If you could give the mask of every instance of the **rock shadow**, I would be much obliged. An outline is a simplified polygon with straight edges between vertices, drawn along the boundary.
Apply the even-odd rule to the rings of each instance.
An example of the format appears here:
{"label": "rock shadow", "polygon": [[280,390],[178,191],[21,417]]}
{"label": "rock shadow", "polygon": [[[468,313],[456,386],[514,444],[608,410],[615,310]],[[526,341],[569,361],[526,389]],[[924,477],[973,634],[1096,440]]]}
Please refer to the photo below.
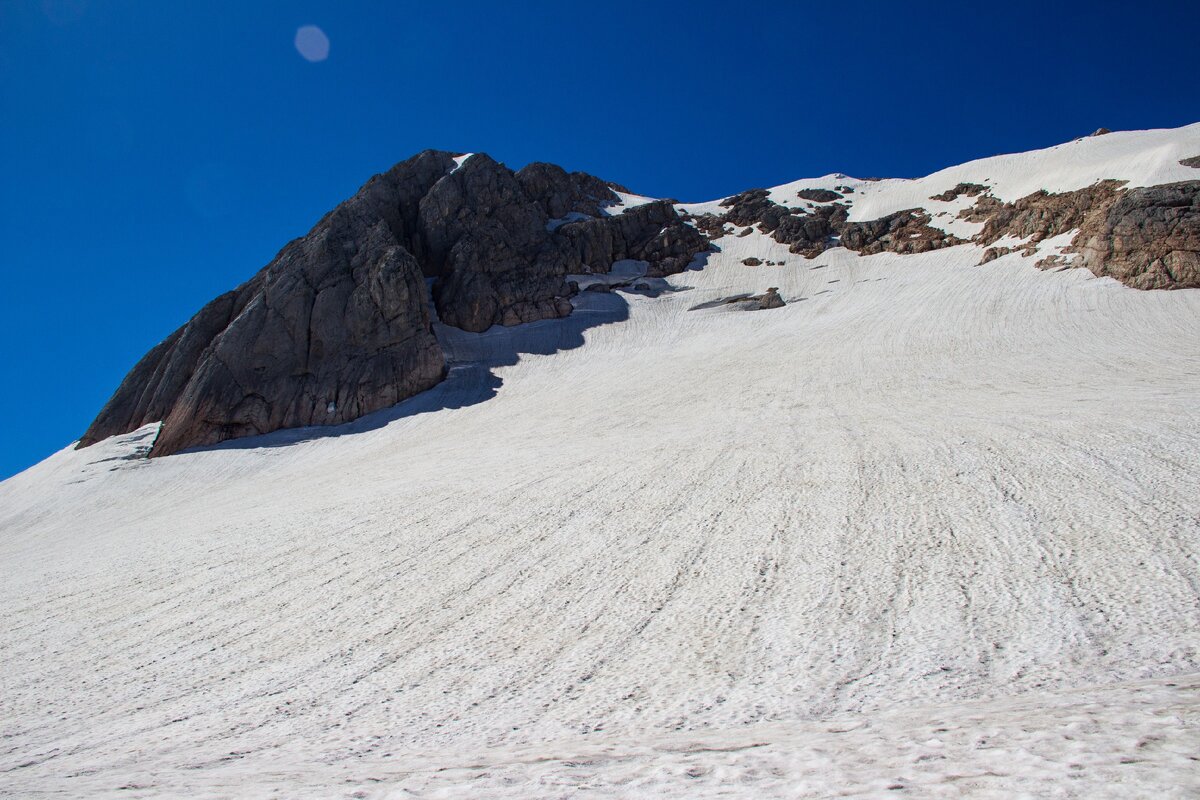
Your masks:
{"label": "rock shadow", "polygon": [[584,333],[592,328],[628,320],[630,304],[617,292],[581,292],[572,301],[575,310],[563,319],[545,320],[508,327],[496,325],[481,333],[471,333],[436,322],[435,333],[446,355],[448,372],[444,380],[434,387],[392,406],[338,426],[311,426],[279,430],[266,434],[227,440],[218,444],[181,451],[189,453],[213,451],[284,447],[317,439],[333,438],[376,430],[398,420],[426,413],[466,407],[487,401],[498,393],[502,380],[495,372],[496,368],[514,365],[525,355],[550,355],[584,345]]}

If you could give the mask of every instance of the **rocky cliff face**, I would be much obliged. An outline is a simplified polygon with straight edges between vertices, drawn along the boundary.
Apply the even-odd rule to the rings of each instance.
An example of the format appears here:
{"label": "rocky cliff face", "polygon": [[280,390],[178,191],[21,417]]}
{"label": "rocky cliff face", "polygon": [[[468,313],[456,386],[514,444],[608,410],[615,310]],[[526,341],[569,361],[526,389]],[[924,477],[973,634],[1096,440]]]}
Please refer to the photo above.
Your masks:
{"label": "rocky cliff face", "polygon": [[445,374],[444,356],[432,330],[431,301],[443,322],[471,331],[568,315],[571,311],[569,273],[607,272],[617,259],[645,259],[653,275],[681,271],[708,243],[695,229],[683,223],[668,202],[649,203],[609,217],[603,213],[619,199],[601,180],[546,164],[532,164],[515,173],[481,153],[464,159],[429,150],[375,177],[241,287],[218,298],[139,361],[81,439],[80,447],[161,419],[163,424],[153,455],[291,427],[342,423],[391,405],[437,384]]}

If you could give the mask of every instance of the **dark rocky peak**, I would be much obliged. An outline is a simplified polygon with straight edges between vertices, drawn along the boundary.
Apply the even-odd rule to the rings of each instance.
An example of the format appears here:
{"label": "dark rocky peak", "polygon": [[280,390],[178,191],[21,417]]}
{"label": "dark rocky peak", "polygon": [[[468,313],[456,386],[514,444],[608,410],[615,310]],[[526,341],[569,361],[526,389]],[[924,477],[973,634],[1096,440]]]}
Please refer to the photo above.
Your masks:
{"label": "dark rocky peak", "polygon": [[593,176],[580,172],[569,173],[557,165],[541,162],[535,162],[524,166],[515,176],[528,196],[540,204],[550,219],[562,219],[571,214],[581,214],[594,217],[602,214],[605,207],[618,203],[619,199],[611,185]]}
{"label": "dark rocky peak", "polygon": [[[617,259],[647,260],[651,276],[680,271],[709,244],[695,229],[683,223],[669,202],[650,203],[607,218],[601,213],[618,199],[604,181],[544,164],[530,165],[518,174],[482,153],[468,157],[429,149],[370,179],[356,194],[323,217],[308,234],[289,243],[251,280],[214,300],[138,362],[80,440],[80,447],[161,419],[163,425],[153,455],[291,427],[340,424],[406,399],[437,384],[445,375],[445,357],[433,332],[426,278],[434,278],[433,302],[443,323],[480,332],[495,324],[511,325],[571,314],[573,287],[563,279],[567,273],[608,271]],[[551,214],[596,216],[551,230]]]}

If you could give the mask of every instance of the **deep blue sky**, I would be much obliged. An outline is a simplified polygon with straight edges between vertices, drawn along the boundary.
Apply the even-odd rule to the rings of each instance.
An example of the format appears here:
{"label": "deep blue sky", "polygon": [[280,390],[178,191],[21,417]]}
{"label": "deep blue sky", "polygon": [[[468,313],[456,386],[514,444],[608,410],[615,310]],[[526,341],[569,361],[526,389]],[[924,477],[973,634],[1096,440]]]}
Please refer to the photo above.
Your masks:
{"label": "deep blue sky", "polygon": [[[123,2],[96,0],[0,0],[0,269],[0,478],[30,465],[77,438],[135,360],[211,298],[246,279],[371,175],[423,148],[484,151],[514,167],[539,159],[590,172],[648,194],[696,200],[834,171],[863,176],[913,176],[972,158],[1056,144],[1103,126],[1120,129],[1179,126],[1200,119],[1200,81],[1195,80],[1199,2],[898,3],[894,2],[591,3]],[[327,60],[310,64],[294,48],[295,31],[306,23],[322,27],[332,44]]]}

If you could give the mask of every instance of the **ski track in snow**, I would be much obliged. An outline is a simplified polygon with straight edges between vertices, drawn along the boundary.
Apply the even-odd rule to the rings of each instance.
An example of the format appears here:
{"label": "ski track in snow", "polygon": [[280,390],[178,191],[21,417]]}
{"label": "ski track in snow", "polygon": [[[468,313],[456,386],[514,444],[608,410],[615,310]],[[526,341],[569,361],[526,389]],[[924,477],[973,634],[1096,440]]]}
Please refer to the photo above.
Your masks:
{"label": "ski track in snow", "polygon": [[[629,319],[590,328],[577,348],[558,321],[525,329],[559,351],[496,367],[497,396],[479,403],[409,415],[347,435],[295,440],[285,431],[242,446],[143,460],[154,426],[77,452],[68,449],[0,485],[0,794],[8,796],[379,797],[941,796],[1188,797],[1200,792],[1200,291],[1139,292],[1081,270],[1044,273],[1016,254],[976,267],[982,249],[969,245],[921,255],[860,257],[839,248],[809,262],[759,234],[722,238],[702,269],[671,276],[665,295],[622,294]],[[776,286],[789,305],[770,311],[686,310],[701,302]],[[500,351],[513,330],[457,338],[455,354]],[[617,298],[583,293],[575,317],[586,318]],[[781,267],[743,267],[746,256],[785,262]],[[1198,143],[1194,125],[1179,149]]]}

